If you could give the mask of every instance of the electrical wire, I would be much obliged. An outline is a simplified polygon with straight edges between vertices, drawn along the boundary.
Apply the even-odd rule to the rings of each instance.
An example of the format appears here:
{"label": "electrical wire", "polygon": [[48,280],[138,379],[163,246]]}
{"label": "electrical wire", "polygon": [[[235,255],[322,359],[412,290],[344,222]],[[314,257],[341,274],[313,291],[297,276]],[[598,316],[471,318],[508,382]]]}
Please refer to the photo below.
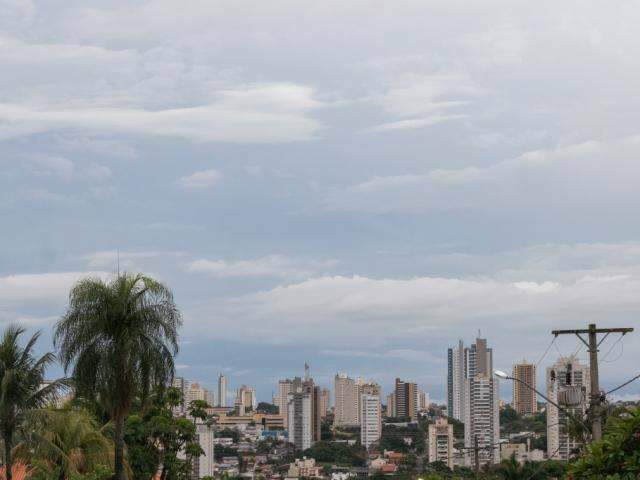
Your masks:
{"label": "electrical wire", "polygon": [[607,361],[606,359],[607,359],[609,355],[612,351],[615,346],[623,340],[625,334],[621,334],[617,341],[612,344],[612,345],[604,356],[599,361],[599,363],[612,363],[620,359],[624,351],[624,342],[621,343],[621,349],[620,353],[616,359]]}
{"label": "electrical wire", "polygon": [[613,389],[605,393],[607,394],[604,395],[608,395],[619,390],[628,385],[636,380],[640,378],[640,374],[632,378],[624,383]]}
{"label": "electrical wire", "polygon": [[536,368],[537,368],[547,355],[552,345],[555,344],[556,340],[557,340],[557,336],[554,336],[552,340],[541,357],[537,362],[536,364]]}

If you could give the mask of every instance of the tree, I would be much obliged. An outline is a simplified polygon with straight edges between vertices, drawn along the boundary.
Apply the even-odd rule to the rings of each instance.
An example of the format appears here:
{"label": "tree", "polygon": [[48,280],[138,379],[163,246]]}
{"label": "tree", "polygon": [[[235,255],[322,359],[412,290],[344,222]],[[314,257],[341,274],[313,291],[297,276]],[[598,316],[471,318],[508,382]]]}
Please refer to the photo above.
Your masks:
{"label": "tree", "polygon": [[197,440],[195,423],[184,417],[174,417],[172,410],[183,402],[182,392],[176,388],[170,387],[156,390],[150,397],[148,402],[140,409],[128,417],[125,430],[125,437],[128,450],[129,465],[134,474],[134,478],[150,478],[159,470],[161,479],[184,479],[188,478],[190,463],[183,459],[179,458],[179,452],[183,451],[193,456],[202,452]]}
{"label": "tree", "polygon": [[33,335],[24,347],[20,346],[19,339],[25,330],[16,326],[9,326],[5,330],[0,343],[0,432],[4,441],[5,473],[7,480],[12,480],[13,466],[12,450],[16,431],[21,428],[26,416],[33,410],[44,406],[55,398],[59,388],[65,385],[65,381],[61,379],[43,386],[46,367],[53,362],[55,357],[52,353],[48,353],[37,359],[33,356],[33,349],[39,337],[39,332]]}
{"label": "tree", "polygon": [[614,479],[619,480],[636,479],[640,473],[640,408],[635,408],[620,413],[616,416],[610,416],[606,425],[603,439],[589,446],[581,457],[573,465],[570,469],[573,478]]}
{"label": "tree", "polygon": [[178,351],[177,330],[181,323],[181,318],[170,291],[162,284],[142,274],[124,274],[107,283],[100,279],[89,278],[79,281],[71,290],[68,310],[56,326],[53,342],[59,350],[61,362],[66,372],[71,370],[78,396],[96,399],[103,407],[114,424],[115,453],[114,468],[116,480],[124,480],[124,425],[136,395],[145,399],[154,387],[166,385],[173,379],[174,369],[173,355]]}
{"label": "tree", "polygon": [[30,463],[43,461],[46,471],[57,469],[59,480],[69,479],[75,476],[89,474],[103,467],[110,465],[113,454],[113,444],[101,431],[96,422],[86,410],[80,410],[66,409],[62,410],[44,410],[37,412],[30,424],[30,431],[23,442],[16,447],[16,457]]}

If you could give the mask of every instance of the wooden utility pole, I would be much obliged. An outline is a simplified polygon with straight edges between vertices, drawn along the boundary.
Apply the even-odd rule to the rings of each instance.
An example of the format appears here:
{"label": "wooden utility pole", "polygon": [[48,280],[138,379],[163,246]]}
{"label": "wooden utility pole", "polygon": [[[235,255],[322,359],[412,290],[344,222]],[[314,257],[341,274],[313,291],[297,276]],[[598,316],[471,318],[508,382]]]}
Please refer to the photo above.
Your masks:
{"label": "wooden utility pole", "polygon": [[[620,333],[624,335],[633,331],[633,328],[620,328],[598,329],[595,324],[589,324],[588,329],[564,330],[553,330],[551,333],[556,336],[564,334],[575,334],[586,346],[588,350],[590,358],[590,405],[592,412],[592,441],[597,441],[601,440],[602,434],[601,394],[599,384],[598,359],[598,348],[610,333]],[[599,342],[597,338],[598,333],[606,334]],[[588,341],[584,339],[581,334],[588,334]]]}

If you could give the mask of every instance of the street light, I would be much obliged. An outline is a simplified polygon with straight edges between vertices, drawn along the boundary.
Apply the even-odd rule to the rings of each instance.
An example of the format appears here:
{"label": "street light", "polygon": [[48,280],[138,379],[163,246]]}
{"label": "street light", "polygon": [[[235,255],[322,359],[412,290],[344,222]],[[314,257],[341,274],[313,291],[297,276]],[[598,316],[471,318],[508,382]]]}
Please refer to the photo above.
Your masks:
{"label": "street light", "polygon": [[520,379],[510,376],[503,371],[499,370],[494,370],[494,375],[497,377],[502,379],[515,381],[520,383],[534,392],[546,401],[564,413],[572,420],[580,424],[585,428],[587,432],[590,432],[591,430],[580,418],[576,417],[570,412],[565,408],[561,406],[544,395],[535,388],[524,381]]}

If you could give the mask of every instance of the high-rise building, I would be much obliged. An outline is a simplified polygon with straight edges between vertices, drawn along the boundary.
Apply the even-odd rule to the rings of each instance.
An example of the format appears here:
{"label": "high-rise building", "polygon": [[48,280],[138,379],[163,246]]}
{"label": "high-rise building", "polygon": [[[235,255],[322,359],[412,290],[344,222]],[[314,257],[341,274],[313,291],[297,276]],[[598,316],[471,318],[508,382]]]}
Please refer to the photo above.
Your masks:
{"label": "high-rise building", "polygon": [[211,407],[215,406],[215,397],[214,392],[211,391],[205,388],[204,393],[204,399],[207,403]]}
{"label": "high-rise building", "polygon": [[257,406],[257,401],[255,388],[243,385],[237,389],[236,394],[236,405],[241,405],[244,411],[256,410]]}
{"label": "high-rise building", "polygon": [[200,456],[192,460],[192,468],[190,474],[191,480],[198,480],[207,477],[213,477],[214,475],[215,460],[214,455],[214,433],[213,428],[205,424],[198,422],[196,425],[196,440],[204,453]]}
{"label": "high-rise building", "polygon": [[380,391],[378,386],[377,393],[372,393],[375,391],[373,388],[364,390],[360,397],[360,416],[361,438],[361,444],[368,449],[371,445],[379,440],[382,432],[381,413]]}
{"label": "high-rise building", "polygon": [[457,347],[448,349],[448,369],[447,392],[447,411],[448,415],[460,421],[464,421],[463,415],[466,410],[465,401],[466,396],[464,390],[465,386],[466,374],[465,349],[462,340],[460,340]]}
{"label": "high-rise building", "polygon": [[552,405],[547,403],[547,450],[549,458],[566,461],[570,459],[573,451],[580,446],[579,442],[569,434],[572,418],[583,419],[589,405],[590,379],[589,366],[581,364],[573,354],[572,356],[559,358],[556,363],[546,369],[546,392],[549,399],[563,407],[563,411]]}
{"label": "high-rise building", "polygon": [[446,464],[452,470],[454,466],[453,445],[453,425],[449,424],[445,418],[437,418],[435,424],[430,424],[428,428],[428,460],[430,463],[438,461]]}
{"label": "high-rise building", "polygon": [[278,384],[278,391],[275,398],[276,405],[279,409],[279,413],[283,418],[283,423],[286,427],[288,424],[288,411],[289,393],[302,386],[303,381],[300,377],[296,377],[293,379],[288,379],[280,380]]}
{"label": "high-rise building", "polygon": [[330,390],[326,388],[322,388],[320,392],[320,404],[319,406],[321,418],[325,418],[330,410]]}
{"label": "high-rise building", "polygon": [[477,338],[475,343],[465,350],[466,378],[463,389],[464,397],[461,403],[465,409],[463,416],[465,427],[465,445],[467,453],[467,463],[471,464],[473,448],[476,440],[480,449],[480,460],[482,464],[491,463],[499,463],[500,459],[499,442],[500,427],[499,422],[499,382],[493,375],[493,366],[492,349],[488,348],[486,339]]}
{"label": "high-rise building", "polygon": [[470,465],[473,460],[473,448],[477,437],[481,464],[500,462],[499,438],[499,387],[497,379],[487,374],[479,373],[473,377],[466,380],[467,397],[467,410],[465,414],[465,445],[467,453],[467,464]]}
{"label": "high-rise building", "polygon": [[513,382],[513,407],[520,415],[530,415],[537,412],[537,402],[536,395],[533,388],[536,388],[536,365],[528,363],[524,360],[522,362],[514,365],[512,376],[518,380]]}
{"label": "high-rise building", "polygon": [[299,385],[294,385],[288,396],[288,411],[287,415],[288,439],[298,450],[304,450],[310,448],[313,444],[321,439],[320,391],[320,387],[315,386],[312,379],[310,378]]}
{"label": "high-rise building", "polygon": [[386,413],[387,417],[396,417],[396,407],[395,392],[391,393],[387,395],[387,400]]}
{"label": "high-rise building", "polygon": [[430,403],[429,394],[421,390],[418,390],[418,410],[421,411],[428,411]]}
{"label": "high-rise building", "polygon": [[217,406],[222,407],[227,407],[227,380],[225,376],[221,373],[218,379],[218,385]]}
{"label": "high-rise building", "polygon": [[350,378],[344,374],[336,374],[334,381],[334,426],[350,426],[359,425],[359,397],[360,389],[358,384],[354,379]]}
{"label": "high-rise building", "polygon": [[205,389],[201,387],[199,383],[194,382],[190,384],[189,388],[186,393],[185,402],[185,407],[188,412],[192,402],[196,400],[200,400],[205,401]]}
{"label": "high-rise building", "polygon": [[182,377],[174,377],[172,384],[173,388],[174,387],[181,391],[182,396],[182,400],[181,404],[173,408],[173,415],[177,417],[186,415],[187,407],[186,401],[187,395],[190,385],[189,381]]}
{"label": "high-rise building", "polygon": [[419,400],[417,384],[408,382],[405,382],[398,378],[396,378],[395,385],[395,405],[396,417],[403,418],[413,421],[417,419],[418,405]]}

